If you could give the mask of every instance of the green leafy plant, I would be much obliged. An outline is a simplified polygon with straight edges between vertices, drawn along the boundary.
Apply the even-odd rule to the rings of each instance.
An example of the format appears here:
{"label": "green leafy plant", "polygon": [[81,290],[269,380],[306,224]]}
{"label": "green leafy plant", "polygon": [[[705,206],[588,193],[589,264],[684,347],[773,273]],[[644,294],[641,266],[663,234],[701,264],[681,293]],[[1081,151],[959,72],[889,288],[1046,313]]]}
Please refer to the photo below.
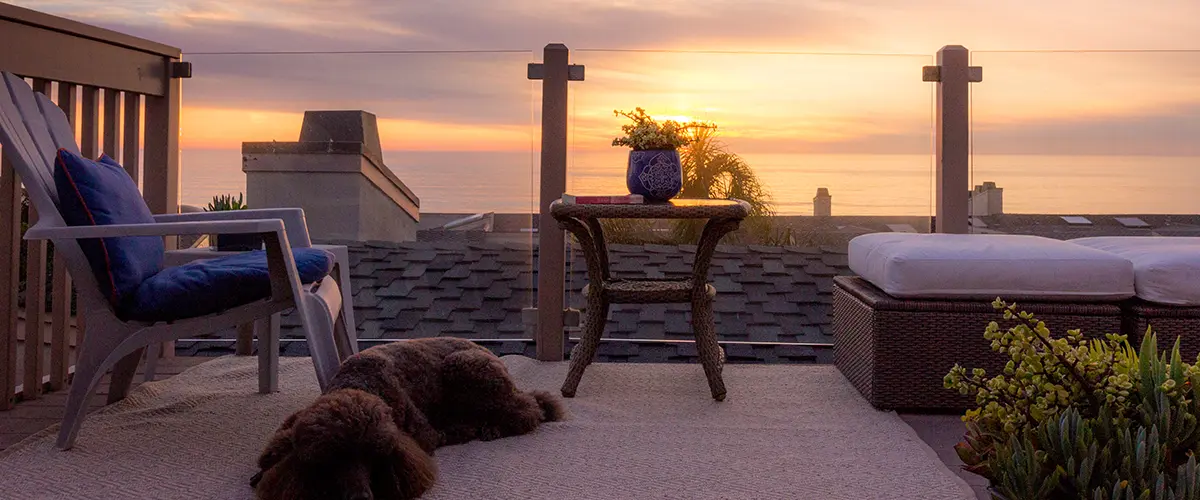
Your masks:
{"label": "green leafy plant", "polygon": [[984,334],[993,349],[1010,357],[1002,373],[989,378],[983,370],[955,366],[945,378],[945,387],[975,396],[977,407],[963,415],[968,434],[955,448],[966,469],[990,479],[994,499],[1200,499],[1200,473],[1194,456],[1200,436],[1196,418],[1200,413],[1200,368],[1181,360],[1178,341],[1170,353],[1158,354],[1156,335],[1148,329],[1139,349],[1133,349],[1124,336],[1112,334],[1087,340],[1077,329],[1055,338],[1041,320],[999,299],[993,304],[1014,325],[1003,331],[997,322],[990,323]]}
{"label": "green leafy plant", "polygon": [[243,201],[243,196],[240,192],[236,200],[230,195],[222,195],[214,196],[212,200],[206,207],[206,211],[218,211],[239,210],[248,209],[247,205]]}
{"label": "green leafy plant", "polygon": [[613,138],[612,146],[627,146],[636,151],[647,150],[676,149],[690,143],[689,130],[709,127],[710,125],[695,121],[682,124],[673,120],[666,120],[660,123],[645,113],[645,109],[638,107],[632,112],[614,110],[614,116],[623,116],[634,122],[622,126],[623,137]]}

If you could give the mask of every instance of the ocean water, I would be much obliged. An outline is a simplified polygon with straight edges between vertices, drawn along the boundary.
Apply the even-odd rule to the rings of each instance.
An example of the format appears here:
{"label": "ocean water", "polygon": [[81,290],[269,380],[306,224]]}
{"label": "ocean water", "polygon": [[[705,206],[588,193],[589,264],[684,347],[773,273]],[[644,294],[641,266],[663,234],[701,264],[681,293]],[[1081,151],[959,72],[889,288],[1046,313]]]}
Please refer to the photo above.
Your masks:
{"label": "ocean water", "polygon": [[[1078,214],[1200,214],[1200,156],[1081,156],[977,155],[972,158],[972,185],[991,180],[1004,190],[1004,208],[1007,213]],[[772,194],[778,213],[785,215],[804,215],[812,213],[812,199],[820,186],[830,190],[834,215],[927,215],[933,213],[934,165],[931,155],[752,154],[742,154]],[[454,152],[384,151],[384,162],[420,199],[423,212],[529,212],[537,210],[538,156],[533,152]],[[184,149],[183,156],[183,203],[204,206],[214,194],[243,192],[246,188],[239,150]],[[568,191],[583,194],[618,194],[626,192],[624,177],[626,151],[616,148],[596,151],[573,151],[568,158]]]}

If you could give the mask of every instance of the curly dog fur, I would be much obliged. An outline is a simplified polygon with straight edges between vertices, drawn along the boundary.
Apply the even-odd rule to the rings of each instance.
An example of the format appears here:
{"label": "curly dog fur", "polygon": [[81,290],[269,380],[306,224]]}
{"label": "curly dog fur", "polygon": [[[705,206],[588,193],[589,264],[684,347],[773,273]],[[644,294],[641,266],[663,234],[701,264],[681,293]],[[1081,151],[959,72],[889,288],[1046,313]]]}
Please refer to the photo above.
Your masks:
{"label": "curly dog fur", "polygon": [[530,433],[543,422],[562,420],[564,412],[559,399],[544,391],[519,392],[501,361],[488,350],[464,339],[433,338],[392,343],[367,349],[345,361],[324,395],[289,417],[276,432],[258,459],[260,470],[251,481],[260,500],[338,499],[353,500],[382,500],[418,498],[436,481],[436,467],[432,457],[436,447],[467,442],[475,439],[488,440]]}

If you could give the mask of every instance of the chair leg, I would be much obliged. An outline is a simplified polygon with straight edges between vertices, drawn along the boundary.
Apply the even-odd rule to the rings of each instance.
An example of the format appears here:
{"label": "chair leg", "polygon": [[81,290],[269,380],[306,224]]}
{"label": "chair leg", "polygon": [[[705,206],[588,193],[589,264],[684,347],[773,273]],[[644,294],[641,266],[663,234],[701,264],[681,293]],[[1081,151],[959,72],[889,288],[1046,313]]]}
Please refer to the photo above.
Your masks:
{"label": "chair leg", "polygon": [[350,275],[348,260],[344,247],[340,247],[336,253],[339,259],[335,273],[335,278],[342,295],[341,318],[339,324],[343,330],[343,335],[350,348],[348,356],[359,353],[357,333],[357,328],[354,311],[352,282]]}
{"label": "chair leg", "polygon": [[695,301],[693,303],[692,320],[697,350],[707,378],[713,398],[718,401],[724,401],[726,394],[726,390],[722,377],[722,372],[724,361],[724,353],[717,341],[711,299]]}
{"label": "chair leg", "polygon": [[72,447],[88,408],[89,397],[93,392],[105,373],[104,361],[112,351],[113,346],[105,343],[106,331],[92,331],[86,336],[80,349],[69,391],[63,419],[57,441],[57,447],[63,451]]}
{"label": "chair leg", "polygon": [[153,381],[157,371],[157,366],[161,357],[161,353],[163,345],[164,344],[155,342],[147,346],[145,350],[146,356],[146,362],[144,372],[144,382],[148,382]]}
{"label": "chair leg", "polygon": [[339,359],[341,363],[358,352],[357,345],[357,340],[353,339],[346,326],[346,321],[343,314],[338,317],[333,323],[335,341]]}
{"label": "chair leg", "polygon": [[269,394],[278,391],[279,353],[280,319],[280,314],[276,313],[267,318],[258,320],[254,323],[256,335],[258,340],[259,378],[259,394]]}
{"label": "chair leg", "polygon": [[135,376],[137,368],[141,361],[142,352],[146,349],[138,349],[133,352],[125,356],[114,365],[110,379],[109,393],[107,399],[107,404],[112,404],[121,400],[127,396],[133,380]]}
{"label": "chair leg", "polygon": [[301,299],[304,303],[304,312],[300,315],[304,318],[303,327],[322,393],[325,390],[340,366],[336,344],[334,337],[333,316],[325,300],[314,294],[305,294]]}
{"label": "chair leg", "polygon": [[588,310],[585,320],[583,335],[578,345],[571,351],[571,362],[568,375],[561,389],[563,397],[574,397],[584,371],[592,361],[601,339],[608,313],[609,303],[601,298],[589,298]]}

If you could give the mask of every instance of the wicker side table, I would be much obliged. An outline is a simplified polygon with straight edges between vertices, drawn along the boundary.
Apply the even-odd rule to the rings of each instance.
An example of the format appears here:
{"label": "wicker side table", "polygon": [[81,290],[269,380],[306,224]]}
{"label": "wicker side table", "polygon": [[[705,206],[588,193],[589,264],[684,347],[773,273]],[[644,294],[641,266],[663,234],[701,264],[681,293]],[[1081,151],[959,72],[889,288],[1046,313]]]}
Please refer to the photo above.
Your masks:
{"label": "wicker side table", "polygon": [[[749,204],[740,200],[680,199],[665,203],[633,205],[565,204],[558,200],[549,209],[561,228],[570,232],[579,240],[587,263],[589,285],[583,289],[588,302],[581,341],[572,351],[570,368],[561,390],[564,397],[573,397],[585,369],[593,360],[602,335],[610,304],[690,303],[692,308],[692,323],[697,349],[714,399],[720,401],[725,398],[726,392],[721,374],[725,356],[717,341],[712,306],[716,291],[708,282],[708,271],[715,248],[724,235],[736,229],[749,212]],[[620,279],[612,276],[609,269],[609,259],[599,219],[607,218],[646,219],[707,219],[695,256],[692,275],[682,279]]]}

